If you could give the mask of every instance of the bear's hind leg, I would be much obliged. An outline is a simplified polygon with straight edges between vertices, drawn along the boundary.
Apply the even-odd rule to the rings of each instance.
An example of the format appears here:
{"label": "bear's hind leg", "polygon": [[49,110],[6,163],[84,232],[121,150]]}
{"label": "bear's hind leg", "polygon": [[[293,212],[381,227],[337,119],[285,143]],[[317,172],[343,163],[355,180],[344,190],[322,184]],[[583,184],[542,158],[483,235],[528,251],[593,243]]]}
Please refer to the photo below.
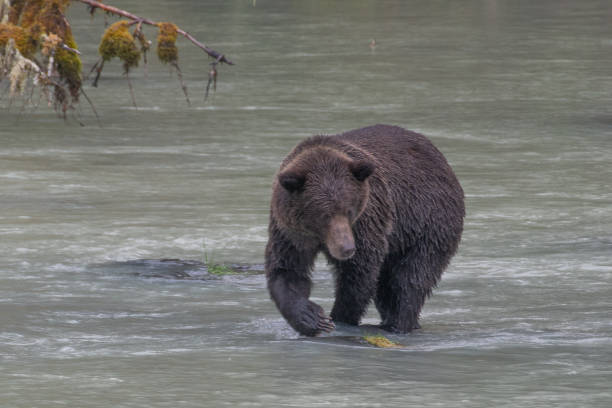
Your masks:
{"label": "bear's hind leg", "polygon": [[393,262],[387,262],[381,271],[378,282],[375,303],[381,316],[381,328],[390,332],[405,333],[421,328],[418,321],[423,305],[435,286],[443,268],[440,264],[439,272],[426,267],[427,263],[420,262],[417,257],[405,256],[400,260]]}
{"label": "bear's hind leg", "polygon": [[379,296],[381,295],[377,294],[377,306],[382,319],[380,327],[386,331],[398,333],[408,333],[415,329],[420,329],[420,325],[418,321],[423,305],[431,290],[425,290],[412,287],[402,289],[401,293],[392,293],[389,297],[382,301],[378,301]]}

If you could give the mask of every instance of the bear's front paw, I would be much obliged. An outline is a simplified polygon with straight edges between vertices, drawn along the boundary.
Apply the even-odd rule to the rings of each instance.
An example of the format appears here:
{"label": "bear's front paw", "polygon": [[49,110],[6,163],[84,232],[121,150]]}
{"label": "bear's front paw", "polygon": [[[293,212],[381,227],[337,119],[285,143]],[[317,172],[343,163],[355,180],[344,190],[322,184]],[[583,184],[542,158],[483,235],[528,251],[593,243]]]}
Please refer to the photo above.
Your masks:
{"label": "bear's front paw", "polygon": [[311,301],[307,301],[304,305],[301,311],[294,327],[299,333],[308,336],[315,336],[325,332],[331,332],[335,327],[333,322],[325,313],[322,307]]}

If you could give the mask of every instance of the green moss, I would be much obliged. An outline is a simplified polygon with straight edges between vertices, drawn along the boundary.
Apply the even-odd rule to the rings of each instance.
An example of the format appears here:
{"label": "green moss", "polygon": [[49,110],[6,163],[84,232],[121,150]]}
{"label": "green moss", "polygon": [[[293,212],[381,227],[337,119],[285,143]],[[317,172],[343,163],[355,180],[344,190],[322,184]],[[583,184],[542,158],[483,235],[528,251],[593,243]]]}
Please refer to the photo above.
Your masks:
{"label": "green moss", "polygon": [[129,31],[130,21],[122,20],[111,25],[104,33],[99,48],[99,52],[105,62],[117,56],[123,62],[126,73],[132,67],[137,66],[140,59],[141,53],[136,44],[133,36]]}
{"label": "green moss", "polygon": [[367,335],[362,337],[366,342],[374,346],[382,348],[400,348],[403,346],[398,343],[394,342],[390,340],[384,336],[380,335]]}
{"label": "green moss", "polygon": [[237,271],[226,265],[216,263],[213,259],[213,256],[209,256],[209,254],[205,251],[203,245],[203,258],[202,260],[207,269],[208,273],[215,275],[221,275],[236,274]]}
{"label": "green moss", "polygon": [[220,264],[207,264],[207,270],[210,274],[217,275],[223,275],[234,274],[237,272],[228,266]]}
{"label": "green moss", "polygon": [[[70,0],[21,0],[13,1],[9,20],[17,24],[0,24],[0,46],[4,46],[10,37],[14,39],[17,47],[25,58],[32,59],[40,47],[42,34],[55,34],[66,46],[77,49],[70,27],[65,18],[64,12]],[[65,81],[74,100],[78,99],[81,86],[81,75],[82,65],[80,57],[76,54],[58,47],[54,54],[54,60],[61,79]]]}
{"label": "green moss", "polygon": [[164,63],[177,63],[178,59],[178,50],[176,46],[177,32],[177,26],[171,23],[159,23],[158,25],[159,31],[157,39],[157,54],[160,61]]}
{"label": "green moss", "polygon": [[39,85],[52,88],[53,96],[52,100],[55,107],[65,113],[70,105],[70,100],[78,101],[82,84],[82,63],[78,54],[63,48],[63,45],[76,50],[78,46],[74,40],[70,26],[64,14],[71,0],[12,0],[7,24],[0,24],[0,51],[4,48],[10,39],[14,40],[17,48],[26,61],[38,67],[38,71],[45,73],[50,62],[60,78],[49,79],[44,76],[39,77]]}
{"label": "green moss", "polygon": [[[31,28],[32,30],[36,29],[36,24],[40,25],[42,32],[52,33],[60,37],[65,45],[73,49],[77,49],[77,45],[73,37],[71,29],[64,16],[64,12],[68,2],[67,0],[48,0],[41,10],[35,23]],[[66,81],[68,88],[73,99],[77,100],[79,95],[82,82],[81,76],[82,64],[80,57],[76,54],[58,47],[55,53],[56,68],[61,78]]]}
{"label": "green moss", "polygon": [[[80,57],[75,53],[59,48],[56,52],[55,57],[57,70],[60,75],[67,82],[71,96],[77,101],[79,95],[82,83],[81,75],[82,69],[82,63]],[[71,37],[69,41],[65,41],[65,43],[69,48],[77,49],[77,45]]]}

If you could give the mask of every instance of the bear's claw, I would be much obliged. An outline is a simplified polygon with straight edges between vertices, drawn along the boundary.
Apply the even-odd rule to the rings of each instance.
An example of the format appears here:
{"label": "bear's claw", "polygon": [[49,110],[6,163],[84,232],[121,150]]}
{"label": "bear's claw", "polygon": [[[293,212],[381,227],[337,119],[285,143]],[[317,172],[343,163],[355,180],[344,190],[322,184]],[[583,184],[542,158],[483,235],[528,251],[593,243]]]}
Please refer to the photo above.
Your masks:
{"label": "bear's claw", "polygon": [[317,326],[318,330],[321,332],[329,333],[335,329],[335,325],[331,318],[325,315],[324,311],[320,311],[319,316],[320,319]]}
{"label": "bear's claw", "polygon": [[294,326],[293,324],[294,329],[304,335],[309,336],[316,336],[325,332],[331,332],[335,327],[333,321],[328,317],[320,306],[313,302],[307,300],[304,310],[303,308],[299,319]]}

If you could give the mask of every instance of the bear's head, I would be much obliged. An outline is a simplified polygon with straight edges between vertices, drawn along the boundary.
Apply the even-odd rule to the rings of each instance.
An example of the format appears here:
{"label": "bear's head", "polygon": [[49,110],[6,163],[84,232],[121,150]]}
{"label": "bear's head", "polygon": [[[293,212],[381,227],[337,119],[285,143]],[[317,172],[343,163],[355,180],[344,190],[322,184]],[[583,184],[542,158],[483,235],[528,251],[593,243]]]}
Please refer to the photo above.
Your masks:
{"label": "bear's head", "polygon": [[273,203],[275,215],[282,226],[289,229],[293,237],[298,237],[301,243],[326,248],[331,256],[339,260],[351,259],[356,250],[352,227],[365,209],[369,196],[369,177],[375,170],[374,164],[368,160],[353,160],[342,152],[326,147],[317,147],[301,153],[287,164],[277,176]]}

